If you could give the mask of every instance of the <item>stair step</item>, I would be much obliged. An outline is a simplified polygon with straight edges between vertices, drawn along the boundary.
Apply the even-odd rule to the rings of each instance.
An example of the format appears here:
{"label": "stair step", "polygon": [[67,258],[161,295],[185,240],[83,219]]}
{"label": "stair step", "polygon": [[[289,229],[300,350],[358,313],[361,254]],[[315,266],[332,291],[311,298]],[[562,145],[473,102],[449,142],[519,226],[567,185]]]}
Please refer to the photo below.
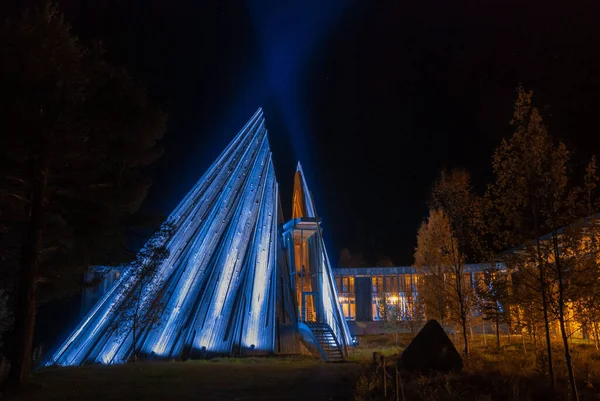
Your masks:
{"label": "stair step", "polygon": [[311,322],[308,322],[307,325],[311,330],[314,337],[319,344],[327,362],[344,362],[344,357],[336,338],[332,330],[327,324]]}

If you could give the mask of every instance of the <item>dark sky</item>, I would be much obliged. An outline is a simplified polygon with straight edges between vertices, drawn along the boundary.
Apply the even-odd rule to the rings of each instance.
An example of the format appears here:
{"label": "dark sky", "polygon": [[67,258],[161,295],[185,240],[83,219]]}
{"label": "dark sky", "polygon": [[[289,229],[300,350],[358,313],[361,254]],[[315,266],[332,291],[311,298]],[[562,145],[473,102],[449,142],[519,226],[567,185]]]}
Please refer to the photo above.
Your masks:
{"label": "dark sky", "polygon": [[406,1],[376,0],[262,1],[136,0],[66,0],[60,1],[77,35],[104,40],[112,59],[122,64],[148,85],[151,96],[171,115],[163,158],[151,171],[155,182],[145,207],[168,214],[260,104],[264,107],[285,211],[288,217],[295,160],[301,160],[321,214],[334,265],[342,247],[374,257],[379,253],[390,255],[396,264],[411,265],[417,227],[427,212],[426,202],[430,186],[442,167],[468,167],[479,190],[490,177],[490,156],[502,137],[508,135],[516,85],[520,82],[535,91],[534,101],[544,108],[551,132],[567,141],[578,164],[599,151],[597,117],[600,101],[600,13],[598,1],[485,0],[463,1],[431,0]]}

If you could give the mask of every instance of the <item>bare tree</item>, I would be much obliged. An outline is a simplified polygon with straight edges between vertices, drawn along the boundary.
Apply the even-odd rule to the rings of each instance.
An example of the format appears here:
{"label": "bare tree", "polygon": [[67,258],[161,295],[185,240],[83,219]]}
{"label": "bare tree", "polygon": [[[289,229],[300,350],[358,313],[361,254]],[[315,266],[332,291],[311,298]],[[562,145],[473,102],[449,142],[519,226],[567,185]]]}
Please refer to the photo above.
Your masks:
{"label": "bare tree", "polygon": [[508,322],[510,317],[509,312],[509,280],[507,274],[499,269],[496,264],[491,264],[484,269],[483,276],[476,285],[476,292],[480,309],[482,313],[482,319],[494,322],[496,335],[496,346],[500,349],[500,324]]}
{"label": "bare tree", "polygon": [[139,356],[140,333],[147,332],[158,324],[160,316],[164,309],[163,296],[163,282],[157,275],[160,267],[170,254],[166,244],[171,235],[172,225],[165,222],[140,251],[133,262],[128,267],[128,278],[130,283],[121,302],[117,303],[113,308],[116,317],[113,321],[113,329],[119,332],[132,332],[132,349],[131,360],[135,362]]}
{"label": "bare tree", "polygon": [[422,297],[418,295],[413,295],[412,291],[407,297],[407,303],[406,308],[403,315],[403,319],[410,332],[413,337],[417,334],[418,330],[423,326],[425,319],[425,305],[424,301]]}

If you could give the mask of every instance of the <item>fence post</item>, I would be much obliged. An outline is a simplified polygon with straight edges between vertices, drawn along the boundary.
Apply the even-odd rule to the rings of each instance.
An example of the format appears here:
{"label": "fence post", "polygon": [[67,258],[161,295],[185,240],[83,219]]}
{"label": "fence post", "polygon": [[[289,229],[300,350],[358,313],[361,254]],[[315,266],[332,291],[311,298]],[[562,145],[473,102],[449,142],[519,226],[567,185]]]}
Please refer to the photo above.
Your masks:
{"label": "fence post", "polygon": [[388,398],[387,397],[387,377],[385,361],[385,356],[383,355],[381,355],[381,360],[383,379],[384,397]]}
{"label": "fence post", "polygon": [[399,376],[398,367],[396,363],[395,370],[395,381],[396,387],[395,391],[396,395],[396,401],[400,401],[399,386]]}

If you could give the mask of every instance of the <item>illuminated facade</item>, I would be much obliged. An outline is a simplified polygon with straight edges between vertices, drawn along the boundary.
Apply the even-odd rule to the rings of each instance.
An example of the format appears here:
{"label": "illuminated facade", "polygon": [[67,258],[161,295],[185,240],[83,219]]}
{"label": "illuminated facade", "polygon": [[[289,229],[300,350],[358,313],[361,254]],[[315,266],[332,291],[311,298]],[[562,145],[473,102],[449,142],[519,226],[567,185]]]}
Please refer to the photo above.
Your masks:
{"label": "illuminated facade", "polygon": [[[116,329],[117,313],[127,294],[137,284],[126,268],[113,286],[104,294],[78,326],[55,352],[47,364],[76,365],[87,363],[124,363],[130,358],[135,347],[140,355],[147,358],[183,359],[217,355],[245,355],[292,354],[314,349],[327,359],[336,349],[343,358],[345,348],[349,343],[349,331],[339,303],[331,268],[321,235],[321,228],[300,164],[295,179],[293,219],[285,225],[279,205],[279,194],[262,110],[259,109],[177,207],[168,218],[174,229],[164,243],[170,252],[153,279],[152,290],[143,292],[141,306],[142,314],[160,295],[164,308],[157,322],[139,329],[135,346],[130,322],[124,322]],[[294,245],[299,234],[299,246]]]}
{"label": "illuminated facade", "polygon": [[[402,267],[380,267],[338,268],[333,270],[339,294],[339,300],[346,320],[362,322],[377,321],[382,319],[383,302],[394,306],[398,312],[398,318],[402,320],[410,319],[411,312],[415,301],[418,296],[420,283],[424,278],[423,274],[418,273],[415,267],[400,266]],[[482,278],[486,264],[467,264],[465,268],[465,285],[474,286]],[[500,269],[505,270],[504,265],[499,264]]]}

